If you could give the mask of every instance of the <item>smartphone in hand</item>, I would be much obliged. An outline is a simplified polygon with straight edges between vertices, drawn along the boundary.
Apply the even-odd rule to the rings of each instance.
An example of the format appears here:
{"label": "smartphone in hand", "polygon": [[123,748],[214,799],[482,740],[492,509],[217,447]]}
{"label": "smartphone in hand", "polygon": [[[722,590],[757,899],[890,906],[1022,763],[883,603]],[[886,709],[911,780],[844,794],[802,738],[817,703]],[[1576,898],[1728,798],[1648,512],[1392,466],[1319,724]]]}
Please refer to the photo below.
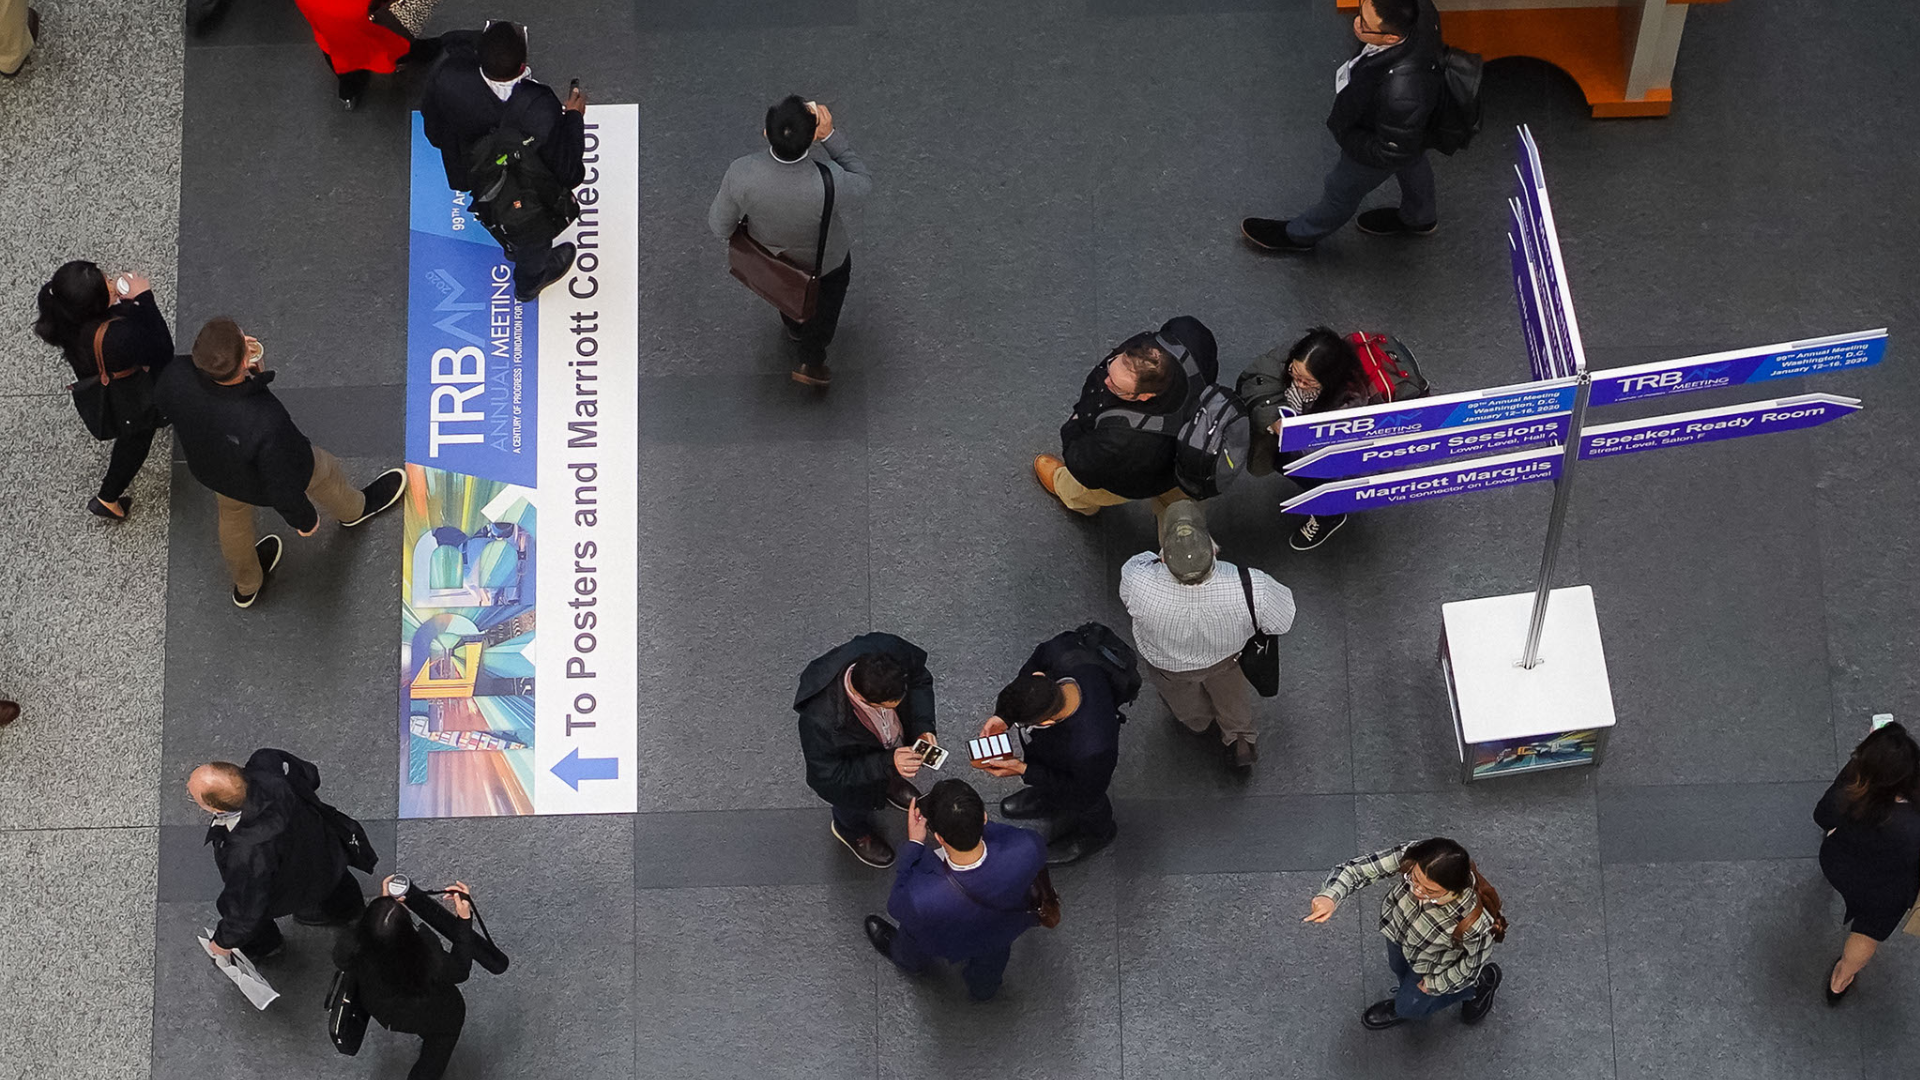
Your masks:
{"label": "smartphone in hand", "polygon": [[912,746],[913,752],[921,758],[923,765],[929,768],[937,770],[941,769],[948,757],[948,751],[922,736]]}

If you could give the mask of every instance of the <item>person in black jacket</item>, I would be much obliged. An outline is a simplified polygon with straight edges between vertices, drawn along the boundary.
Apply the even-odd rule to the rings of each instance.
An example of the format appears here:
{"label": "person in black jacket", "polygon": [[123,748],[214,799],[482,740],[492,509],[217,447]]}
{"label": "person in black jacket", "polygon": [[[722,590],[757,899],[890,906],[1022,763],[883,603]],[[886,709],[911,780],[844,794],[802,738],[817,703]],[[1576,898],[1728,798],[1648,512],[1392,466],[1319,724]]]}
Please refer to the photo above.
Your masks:
{"label": "person in black jacket", "polygon": [[[173,338],[144,274],[128,273],[111,278],[89,260],[72,260],[61,266],[40,290],[34,331],[41,339],[61,350],[77,381],[97,376],[101,366],[109,373],[147,371],[146,379],[158,375],[174,357]],[[107,469],[97,493],[87,503],[88,512],[111,521],[125,520],[133,503],[125,493],[149,454],[156,427],[144,426],[115,437]]]}
{"label": "person in black jacket", "polygon": [[871,813],[885,801],[904,811],[919,792],[911,781],[922,765],[911,746],[921,736],[936,744],[933,685],[925,651],[890,633],[870,633],[851,640],[811,662],[801,675],[794,702],[809,786],[833,807],[831,831],[861,862],[880,869],[892,865],[895,851],[872,828]]}
{"label": "person in black jacket", "polygon": [[973,761],[974,766],[998,777],[1020,776],[1026,786],[1001,801],[1001,812],[1010,819],[1046,819],[1050,866],[1075,863],[1107,846],[1118,833],[1107,791],[1118,759],[1120,724],[1119,688],[1105,667],[1090,659],[1077,632],[1068,631],[1040,644],[1022,667],[1023,672],[999,692],[995,714],[981,727],[981,737],[1018,728],[1025,746],[1024,759],[1002,758]]}
{"label": "person in black jacket", "polygon": [[357,526],[397,504],[407,486],[405,469],[388,469],[360,490],[350,486],[337,457],[310,443],[269,389],[273,374],[263,368],[260,345],[227,317],[210,320],[195,339],[191,364],[171,364],[155,388],[156,403],[175,425],[176,437],[194,477],[216,493],[219,512],[219,542],[233,581],[232,601],[241,608],[251,607],[282,554],[282,540],[273,534],[257,541],[252,511],[258,506],[271,506],[302,536],[311,536],[320,525],[315,501],[347,527]]}
{"label": "person in black jacket", "polygon": [[1212,332],[1193,316],[1180,316],[1166,322],[1159,330],[1140,333],[1126,340],[1089,373],[1071,416],[1061,428],[1062,456],[1038,455],[1032,465],[1039,484],[1070,509],[1090,517],[1100,509],[1138,499],[1154,499],[1156,513],[1187,496],[1180,488],[1175,471],[1178,430],[1198,407],[1200,392],[1218,378],[1217,346]]}
{"label": "person in black jacket", "polygon": [[1249,217],[1242,222],[1243,237],[1262,249],[1279,252],[1306,252],[1352,217],[1365,196],[1393,176],[1398,180],[1402,196],[1399,208],[1381,208],[1359,215],[1358,226],[1375,235],[1428,235],[1437,227],[1434,175],[1426,154],[1428,125],[1444,89],[1438,63],[1441,46],[1438,14],[1429,0],[1362,0],[1352,28],[1362,50],[1335,72],[1335,103],[1326,123],[1340,147],[1340,158],[1326,179],[1321,202],[1291,221]]}
{"label": "person in black jacket", "polygon": [[358,997],[370,1017],[392,1031],[420,1035],[422,1049],[408,1076],[409,1080],[438,1080],[445,1072],[464,1024],[466,1007],[458,986],[470,976],[474,953],[473,913],[468,886],[456,881],[446,896],[458,920],[450,949],[443,949],[435,932],[416,922],[404,904],[386,893],[391,877],[382,882],[381,895],[366,907],[352,931],[336,939],[333,956],[335,967],[353,977]]}
{"label": "person in black jacket", "polygon": [[[471,170],[474,147],[510,118],[514,127],[534,140],[538,156],[562,187],[570,190],[584,181],[586,95],[575,84],[563,105],[551,89],[531,78],[524,29],[508,22],[494,22],[481,32],[455,32],[441,36],[443,55],[435,67],[421,105],[424,132],[430,143],[442,152],[447,181],[453,190],[477,194]],[[515,295],[523,303],[534,301],[544,288],[563,277],[572,266],[576,246],[570,243],[553,246],[554,235],[516,237],[504,252],[514,265]]]}
{"label": "person in black jacket", "polygon": [[1815,808],[1814,820],[1825,832],[1819,857],[1823,873],[1845,901],[1845,915],[1850,931],[1824,986],[1828,1003],[1836,1005],[1852,986],[1857,975],[1883,942],[1898,928],[1920,892],[1920,747],[1900,723],[1888,723],[1868,734]]}
{"label": "person in black jacket", "polygon": [[188,791],[195,803],[215,817],[207,833],[224,886],[217,903],[221,918],[212,935],[212,948],[222,955],[238,948],[255,960],[279,950],[283,939],[274,919],[290,914],[305,925],[338,925],[358,916],[365,905],[361,890],[348,865],[346,845],[331,829],[318,804],[319,772],[314,765],[282,750],[260,749],[249,758],[244,768],[221,760],[199,766],[188,776]]}

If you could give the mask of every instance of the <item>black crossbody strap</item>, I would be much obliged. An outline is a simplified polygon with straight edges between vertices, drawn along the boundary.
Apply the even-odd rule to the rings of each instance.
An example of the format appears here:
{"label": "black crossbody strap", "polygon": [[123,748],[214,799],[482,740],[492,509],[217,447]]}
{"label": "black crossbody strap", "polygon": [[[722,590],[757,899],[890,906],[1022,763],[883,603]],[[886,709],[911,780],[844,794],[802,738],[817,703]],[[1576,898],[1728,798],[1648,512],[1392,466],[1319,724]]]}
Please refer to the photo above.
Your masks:
{"label": "black crossbody strap", "polygon": [[814,276],[817,278],[825,275],[829,270],[824,265],[824,257],[835,199],[835,187],[831,171],[825,163],[817,161],[815,163],[821,174],[825,190],[822,214],[817,243]]}
{"label": "black crossbody strap", "polygon": [[1026,907],[1016,908],[1007,908],[985,903],[976,897],[959,882],[957,874],[949,867],[946,871],[946,880],[968,900],[975,905],[984,909],[1001,913],[1012,914],[1030,913],[1031,909]]}
{"label": "black crossbody strap", "polygon": [[1263,633],[1259,624],[1253,596],[1250,572],[1247,566],[1243,565],[1238,568],[1239,576],[1247,606],[1256,634]]}

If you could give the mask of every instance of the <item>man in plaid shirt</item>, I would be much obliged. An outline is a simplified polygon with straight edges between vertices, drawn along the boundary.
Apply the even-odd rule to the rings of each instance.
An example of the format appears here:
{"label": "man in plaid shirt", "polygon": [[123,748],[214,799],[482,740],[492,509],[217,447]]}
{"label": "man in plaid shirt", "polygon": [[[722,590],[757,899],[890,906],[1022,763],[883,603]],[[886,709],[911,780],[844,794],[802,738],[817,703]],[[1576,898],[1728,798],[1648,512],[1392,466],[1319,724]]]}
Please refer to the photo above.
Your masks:
{"label": "man in plaid shirt", "polygon": [[1463,1021],[1476,1024],[1490,1009],[1502,976],[1498,965],[1488,960],[1493,943],[1503,940],[1506,926],[1497,894],[1478,872],[1465,850],[1449,839],[1436,838],[1416,843],[1406,843],[1353,859],[1336,867],[1314,899],[1304,922],[1325,923],[1348,894],[1382,879],[1394,880],[1381,906],[1380,933],[1389,940],[1388,963],[1400,982],[1395,996],[1370,1005],[1362,1017],[1364,1026],[1377,1030],[1432,1013],[1458,1002],[1464,1002]]}

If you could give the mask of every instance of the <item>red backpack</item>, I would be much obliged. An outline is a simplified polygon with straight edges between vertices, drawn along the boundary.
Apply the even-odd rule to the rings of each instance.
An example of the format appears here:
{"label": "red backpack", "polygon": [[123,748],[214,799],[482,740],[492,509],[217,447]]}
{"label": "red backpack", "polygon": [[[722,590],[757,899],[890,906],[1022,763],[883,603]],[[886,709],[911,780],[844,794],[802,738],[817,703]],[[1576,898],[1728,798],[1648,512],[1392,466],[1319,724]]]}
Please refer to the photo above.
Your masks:
{"label": "red backpack", "polygon": [[1390,335],[1355,332],[1348,335],[1348,340],[1355,350],[1365,374],[1369,404],[1379,404],[1429,396],[1432,388],[1421,372],[1410,351]]}

